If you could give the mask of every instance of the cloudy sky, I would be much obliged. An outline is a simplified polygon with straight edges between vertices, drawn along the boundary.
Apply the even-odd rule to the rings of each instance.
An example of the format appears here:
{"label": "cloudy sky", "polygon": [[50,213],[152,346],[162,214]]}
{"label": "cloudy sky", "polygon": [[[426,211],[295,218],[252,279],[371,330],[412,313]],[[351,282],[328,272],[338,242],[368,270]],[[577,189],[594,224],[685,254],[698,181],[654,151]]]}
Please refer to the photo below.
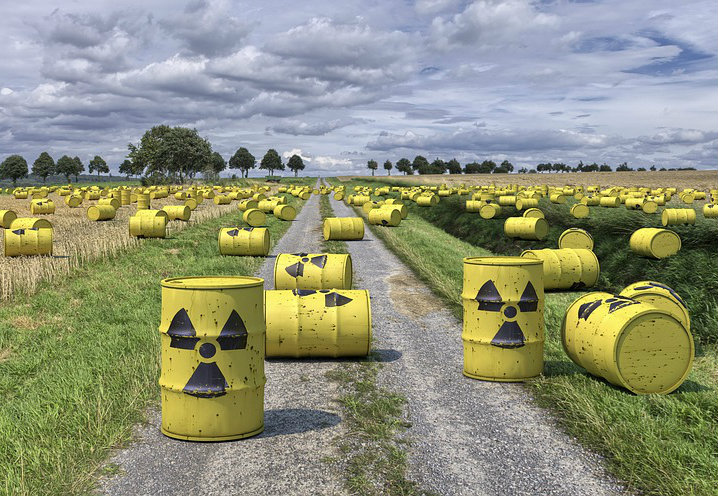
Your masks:
{"label": "cloudy sky", "polygon": [[307,170],[324,175],[366,171],[366,161],[372,158],[380,162],[423,154],[429,158],[459,159],[462,163],[489,158],[531,166],[543,161],[628,163],[635,165],[718,167],[718,4],[714,0],[677,2],[673,0],[542,1],[378,0],[374,1],[328,0],[242,2],[229,0],[67,0],[0,2],[0,157],[19,152],[31,162],[46,149],[57,159],[63,154],[79,155],[86,163],[94,154],[104,155],[114,172],[125,156],[128,142],[137,142],[145,130],[159,123],[196,127],[226,159],[240,146],[246,146],[259,160],[270,146],[286,156],[297,152],[309,162]]}

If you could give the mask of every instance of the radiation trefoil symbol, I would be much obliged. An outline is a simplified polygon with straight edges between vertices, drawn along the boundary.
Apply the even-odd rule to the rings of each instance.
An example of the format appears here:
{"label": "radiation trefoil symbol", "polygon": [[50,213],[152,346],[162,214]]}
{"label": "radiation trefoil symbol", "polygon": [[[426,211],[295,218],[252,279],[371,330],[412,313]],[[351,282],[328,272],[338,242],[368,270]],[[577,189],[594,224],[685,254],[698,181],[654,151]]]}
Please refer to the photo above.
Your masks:
{"label": "radiation trefoil symbol", "polygon": [[293,277],[299,277],[303,276],[304,266],[306,263],[310,263],[320,268],[324,268],[327,259],[327,255],[322,255],[313,257],[309,257],[307,253],[300,253],[292,255],[296,256],[301,257],[300,261],[287,267],[285,269],[288,274]]}
{"label": "radiation trefoil symbol", "polygon": [[248,231],[250,232],[255,228],[251,227],[245,227],[239,228],[240,227],[227,231],[227,235],[234,237],[238,235],[240,231]]}
{"label": "radiation trefoil symbol", "polygon": [[661,283],[653,281],[649,281],[645,284],[647,285],[639,286],[632,289],[637,290],[648,290],[654,288],[660,288],[665,290],[669,292],[684,308],[686,307],[685,303],[679,295],[671,288]]}
{"label": "radiation trefoil symbol", "polygon": [[[216,354],[217,350],[214,344],[196,336],[196,331],[184,307],[178,311],[171,321],[167,333],[171,337],[170,347],[179,349],[194,350],[200,355],[201,361],[182,390],[186,394],[202,398],[211,398],[224,395],[229,386],[221,370],[215,361],[210,362],[202,361],[212,359]],[[222,351],[246,349],[248,334],[244,323],[236,311],[233,309],[219,336],[215,340]]]}
{"label": "radiation trefoil symbol", "polygon": [[489,279],[479,290],[475,299],[479,303],[478,310],[492,312],[502,312],[504,321],[491,341],[491,345],[502,348],[518,348],[524,346],[526,340],[522,330],[516,320],[519,312],[537,312],[539,301],[535,289],[530,281],[526,285],[517,305],[505,303],[493,281]]}
{"label": "radiation trefoil symbol", "polygon": [[633,299],[621,296],[614,296],[605,300],[600,299],[582,304],[578,310],[578,319],[588,320],[591,314],[600,306],[604,303],[609,304],[609,308],[608,313],[610,314],[618,310],[627,306],[639,303],[639,302]]}
{"label": "radiation trefoil symbol", "polygon": [[320,293],[325,295],[325,307],[334,307],[346,305],[352,301],[352,299],[338,293],[334,291],[326,290],[292,290],[293,294],[301,297],[310,295]]}

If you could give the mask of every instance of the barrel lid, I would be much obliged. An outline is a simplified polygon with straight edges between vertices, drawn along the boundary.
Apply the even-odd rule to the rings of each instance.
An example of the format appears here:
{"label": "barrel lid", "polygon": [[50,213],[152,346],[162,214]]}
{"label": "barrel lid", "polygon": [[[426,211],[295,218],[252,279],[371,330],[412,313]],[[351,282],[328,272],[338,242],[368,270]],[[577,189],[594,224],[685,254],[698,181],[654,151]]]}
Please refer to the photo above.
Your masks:
{"label": "barrel lid", "polygon": [[213,289],[229,289],[246,288],[258,286],[263,286],[264,280],[260,278],[245,276],[190,276],[188,277],[181,277],[165,279],[161,281],[161,286],[166,288],[179,289],[195,289],[200,290],[204,289],[208,290]]}
{"label": "barrel lid", "polygon": [[462,260],[466,264],[474,265],[507,266],[543,265],[543,261],[539,259],[521,257],[499,256],[490,256],[488,257],[467,257]]}

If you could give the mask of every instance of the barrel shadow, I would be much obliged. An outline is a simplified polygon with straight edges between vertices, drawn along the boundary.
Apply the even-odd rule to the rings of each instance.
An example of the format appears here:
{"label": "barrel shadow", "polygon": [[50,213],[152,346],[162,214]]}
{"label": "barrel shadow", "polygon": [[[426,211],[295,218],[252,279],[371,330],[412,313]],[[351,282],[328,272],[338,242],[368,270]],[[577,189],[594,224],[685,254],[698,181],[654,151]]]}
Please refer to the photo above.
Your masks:
{"label": "barrel shadow", "polygon": [[275,363],[289,362],[316,363],[325,363],[370,362],[380,362],[385,363],[392,362],[401,359],[402,353],[393,349],[373,349],[368,356],[340,357],[299,358],[291,357],[265,357],[265,361]]}
{"label": "barrel shadow", "polygon": [[316,431],[335,426],[340,423],[341,419],[337,414],[321,410],[313,409],[289,408],[285,409],[274,409],[265,411],[265,431],[258,437],[273,437],[285,435],[298,434],[310,431]]}
{"label": "barrel shadow", "polygon": [[670,394],[682,394],[700,392],[710,391],[712,388],[703,385],[692,380],[686,380],[680,387]]}
{"label": "barrel shadow", "polygon": [[569,376],[585,372],[581,368],[577,367],[573,362],[566,360],[546,360],[544,363],[544,367],[543,376]]}

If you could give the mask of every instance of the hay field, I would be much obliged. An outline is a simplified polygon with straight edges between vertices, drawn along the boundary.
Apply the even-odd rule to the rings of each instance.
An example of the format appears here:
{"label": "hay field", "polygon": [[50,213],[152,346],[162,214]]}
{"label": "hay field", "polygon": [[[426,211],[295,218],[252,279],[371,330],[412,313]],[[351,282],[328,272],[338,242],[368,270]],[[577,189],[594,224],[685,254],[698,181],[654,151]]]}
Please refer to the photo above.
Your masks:
{"label": "hay field", "polygon": [[[579,172],[557,173],[517,174],[495,174],[419,175],[407,176],[403,175],[381,176],[376,176],[372,179],[409,185],[435,185],[444,183],[453,185],[461,183],[476,185],[498,185],[517,184],[527,186],[541,184],[552,186],[577,185],[597,185],[601,187],[616,186],[629,186],[692,188],[705,191],[718,188],[718,170],[695,170],[697,171],[613,172]],[[371,176],[345,176],[337,178],[343,182],[353,179],[372,180]]]}

